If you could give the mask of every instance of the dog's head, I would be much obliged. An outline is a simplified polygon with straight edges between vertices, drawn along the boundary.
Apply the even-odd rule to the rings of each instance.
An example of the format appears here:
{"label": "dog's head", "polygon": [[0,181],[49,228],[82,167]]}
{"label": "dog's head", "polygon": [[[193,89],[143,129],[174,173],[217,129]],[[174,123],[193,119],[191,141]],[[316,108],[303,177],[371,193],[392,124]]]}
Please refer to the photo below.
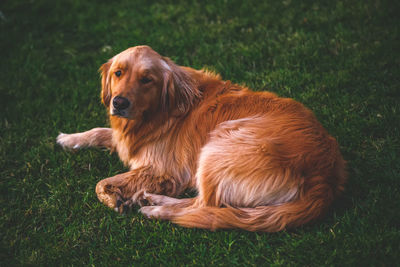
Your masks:
{"label": "dog's head", "polygon": [[115,56],[101,66],[100,71],[102,78],[102,101],[112,115],[130,119],[136,119],[148,114],[154,114],[158,112],[166,112],[175,116],[186,114],[198,96],[199,92],[194,81],[186,71],[174,63],[169,59],[161,56],[156,52],[147,46],[137,46],[128,49]]}

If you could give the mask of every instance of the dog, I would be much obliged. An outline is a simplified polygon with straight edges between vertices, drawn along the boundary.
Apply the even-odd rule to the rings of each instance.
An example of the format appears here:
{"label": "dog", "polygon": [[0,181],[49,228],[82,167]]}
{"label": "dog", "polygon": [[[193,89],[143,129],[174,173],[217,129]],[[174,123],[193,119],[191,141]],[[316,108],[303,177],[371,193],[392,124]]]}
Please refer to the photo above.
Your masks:
{"label": "dog", "polygon": [[[96,186],[97,198],[107,206],[121,212],[136,204],[141,205],[140,212],[149,218],[168,220],[181,226],[214,230],[230,228],[238,228],[250,231],[274,232],[297,227],[315,220],[322,216],[336,197],[343,191],[346,180],[346,164],[341,155],[337,142],[321,125],[311,111],[295,100],[288,98],[282,98],[271,92],[255,92],[245,87],[221,79],[220,75],[206,70],[198,70],[177,65],[169,58],[161,56],[148,46],[138,46],[127,49],[114,57],[100,67],[102,89],[101,98],[109,113],[111,128],[95,128],[82,133],[66,134],[60,133],[56,142],[66,149],[79,149],[85,147],[105,147],[117,152],[120,158],[130,171],[100,181]],[[190,188],[197,190],[197,196],[192,198],[175,198]]]}

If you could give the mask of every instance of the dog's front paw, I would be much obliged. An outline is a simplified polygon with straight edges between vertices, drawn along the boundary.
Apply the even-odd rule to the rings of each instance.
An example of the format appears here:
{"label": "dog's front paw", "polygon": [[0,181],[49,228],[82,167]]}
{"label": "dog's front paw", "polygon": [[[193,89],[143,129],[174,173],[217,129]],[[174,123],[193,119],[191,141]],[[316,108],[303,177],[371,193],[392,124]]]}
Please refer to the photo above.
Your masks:
{"label": "dog's front paw", "polygon": [[99,200],[101,202],[110,208],[113,209],[118,212],[123,213],[124,211],[124,206],[125,200],[122,198],[120,189],[111,185],[107,183],[106,179],[104,179],[97,183],[96,188],[96,193]]}
{"label": "dog's front paw", "polygon": [[57,143],[63,147],[65,149],[69,149],[76,150],[82,148],[84,145],[81,134],[79,133],[72,134],[68,134],[60,133],[57,137]]}

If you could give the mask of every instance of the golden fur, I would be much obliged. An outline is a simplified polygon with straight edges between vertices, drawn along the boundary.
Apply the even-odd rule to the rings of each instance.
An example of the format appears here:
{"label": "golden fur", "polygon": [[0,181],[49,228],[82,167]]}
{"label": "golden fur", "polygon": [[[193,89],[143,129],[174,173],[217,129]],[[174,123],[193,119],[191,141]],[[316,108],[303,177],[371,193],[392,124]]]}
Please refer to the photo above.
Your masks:
{"label": "golden fur", "polygon": [[[251,231],[277,231],[305,224],[321,216],[341,191],[346,180],[345,165],[336,142],[319,123],[311,111],[292,99],[279,97],[269,92],[254,92],[244,87],[221,80],[220,76],[207,71],[178,66],[169,59],[161,56],[148,46],[138,46],[126,50],[112,58],[100,68],[102,79],[102,100],[110,113],[111,128],[96,128],[86,132],[73,134],[60,134],[57,140],[63,147],[75,149],[87,146],[104,146],[116,151],[123,162],[130,167],[130,171],[100,181],[95,188],[100,201],[110,207],[120,211],[136,203],[144,205],[140,210],[145,216],[169,220],[184,226],[209,229],[228,228],[240,228]],[[190,199],[175,199],[187,188],[197,188],[198,196]],[[117,96],[126,99],[129,108],[118,109]]]}

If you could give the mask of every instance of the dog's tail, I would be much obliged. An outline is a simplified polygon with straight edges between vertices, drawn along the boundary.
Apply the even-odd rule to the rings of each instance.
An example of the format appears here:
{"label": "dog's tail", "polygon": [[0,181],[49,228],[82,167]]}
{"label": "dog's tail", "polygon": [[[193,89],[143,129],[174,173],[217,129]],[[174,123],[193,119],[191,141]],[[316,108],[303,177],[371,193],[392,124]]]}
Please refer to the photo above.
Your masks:
{"label": "dog's tail", "polygon": [[193,227],[213,230],[231,228],[239,228],[251,231],[257,231],[274,232],[302,225],[318,218],[325,212],[333,200],[337,192],[343,189],[342,185],[337,185],[333,187],[327,183],[322,177],[315,177],[312,179],[313,186],[304,194],[300,195],[297,200],[279,205],[271,206],[261,206],[253,208],[215,207],[210,206],[198,207],[193,206],[181,210],[170,218],[175,223],[187,227]]}

